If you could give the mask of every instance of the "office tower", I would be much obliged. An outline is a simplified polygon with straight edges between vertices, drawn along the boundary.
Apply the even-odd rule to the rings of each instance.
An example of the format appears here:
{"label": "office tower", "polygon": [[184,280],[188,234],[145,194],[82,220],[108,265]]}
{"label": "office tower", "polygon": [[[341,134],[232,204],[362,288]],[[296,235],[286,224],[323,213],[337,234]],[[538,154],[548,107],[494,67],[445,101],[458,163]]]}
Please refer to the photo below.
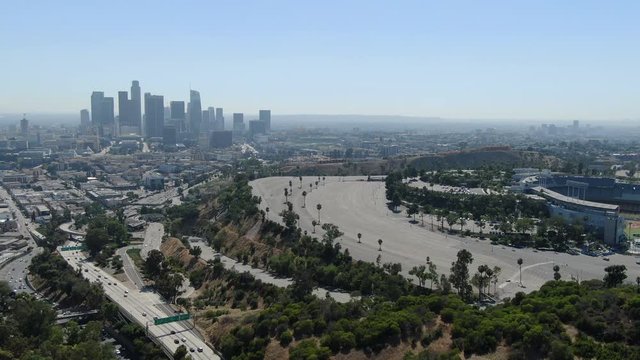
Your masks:
{"label": "office tower", "polygon": [[114,97],[104,97],[102,101],[102,111],[101,115],[102,127],[102,135],[105,136],[110,137],[114,135],[115,120],[114,107]]}
{"label": "office tower", "polygon": [[164,101],[163,96],[157,95],[152,95],[149,93],[145,93],[145,138],[159,137],[163,137],[164,123]]}
{"label": "office tower", "polygon": [[264,122],[265,124],[265,129],[267,132],[271,131],[271,111],[269,110],[259,110],[259,120]]}
{"label": "office tower", "polygon": [[137,134],[142,134],[142,112],[141,89],[137,80],[132,81],[131,92],[130,111],[131,121],[131,125],[138,128]]}
{"label": "office tower", "polygon": [[84,134],[88,133],[91,126],[90,114],[88,110],[83,108],[80,112],[80,133]]}
{"label": "office tower", "polygon": [[209,116],[208,123],[208,130],[211,131],[216,130],[216,126],[215,109],[214,107],[208,107],[208,112]]}
{"label": "office tower", "polygon": [[163,129],[163,144],[167,146],[172,146],[176,145],[177,141],[177,131],[175,126],[173,125],[165,125]]}
{"label": "office tower", "polygon": [[209,111],[207,110],[203,110],[202,112],[202,116],[201,131],[203,132],[207,132],[209,128]]}
{"label": "office tower", "polygon": [[104,98],[104,93],[102,92],[94,91],[91,96],[91,120],[92,126],[96,129],[99,134],[102,131],[100,130],[102,122],[101,113],[102,115],[102,105]]}
{"label": "office tower", "polygon": [[164,109],[164,118],[165,122],[171,119],[171,111],[170,106],[165,106]]}
{"label": "office tower", "polygon": [[224,123],[223,108],[216,108],[215,111],[215,116],[217,127],[216,131],[217,130],[221,131],[225,129]]}
{"label": "office tower", "polygon": [[233,132],[237,134],[242,134],[240,133],[244,132],[245,128],[243,117],[243,113],[233,113]]}
{"label": "office tower", "polygon": [[133,108],[132,104],[128,98],[128,93],[125,91],[118,91],[118,109],[119,119],[118,124],[123,133],[127,133],[128,131],[124,129],[131,126],[133,120],[131,114]]}
{"label": "office tower", "polygon": [[28,138],[29,134],[29,123],[25,116],[22,120],[21,118],[20,124],[21,136]]}
{"label": "office tower", "polygon": [[232,131],[213,131],[210,136],[210,140],[209,144],[211,148],[226,148],[232,146],[232,140],[233,138]]}
{"label": "office tower", "polygon": [[197,138],[199,134],[202,121],[202,110],[200,96],[199,92],[194,90],[190,90],[189,116],[189,127],[190,132],[194,138]]}
{"label": "office tower", "polygon": [[251,134],[251,135],[264,134],[266,133],[266,124],[264,121],[260,120],[253,120],[249,121],[249,130]]}
{"label": "office tower", "polygon": [[171,101],[170,103],[171,119],[186,119],[185,110],[185,105],[184,101]]}
{"label": "office tower", "polygon": [[91,96],[91,122],[96,131],[99,136],[110,136],[113,134],[114,120],[114,101],[113,97],[105,97],[103,92],[94,91]]}

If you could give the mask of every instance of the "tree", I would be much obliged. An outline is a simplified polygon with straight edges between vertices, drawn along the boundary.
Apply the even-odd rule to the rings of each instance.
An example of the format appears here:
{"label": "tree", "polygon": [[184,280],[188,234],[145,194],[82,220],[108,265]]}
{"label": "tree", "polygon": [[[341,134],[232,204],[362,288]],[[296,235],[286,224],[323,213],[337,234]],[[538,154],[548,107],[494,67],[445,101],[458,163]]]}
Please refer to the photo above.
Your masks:
{"label": "tree", "polygon": [[299,180],[300,186],[299,184],[299,189],[302,189],[302,179],[303,181],[302,176],[299,176]]}
{"label": "tree", "polygon": [[407,208],[407,210],[406,211],[408,215],[413,217],[412,222],[416,223],[415,216],[419,211],[419,208],[417,204],[413,203]]}
{"label": "tree", "polygon": [[267,219],[268,219],[268,215],[270,211],[270,208],[268,207],[267,206],[265,210]]}
{"label": "tree", "polygon": [[522,234],[522,235],[534,228],[534,223],[532,219],[528,218],[520,218],[515,221],[514,226],[514,230]]}
{"label": "tree", "polygon": [[289,180],[289,187],[291,194],[292,192],[292,182],[293,181]]}
{"label": "tree", "polygon": [[637,278],[636,276],[637,292],[640,293],[640,276],[638,276]]}
{"label": "tree", "polygon": [[316,208],[318,212],[318,224],[320,224],[321,223],[320,218],[320,212],[322,208],[322,205],[321,204],[317,204]]}
{"label": "tree", "polygon": [[450,273],[449,280],[452,286],[457,289],[458,294],[464,301],[470,301],[472,288],[469,282],[469,266],[473,261],[473,257],[471,253],[464,248],[457,253],[457,260],[452,265]]}
{"label": "tree", "polygon": [[400,196],[397,191],[394,191],[392,196],[391,199],[391,203],[393,210],[393,211],[397,211],[398,205],[399,207],[402,203]]}
{"label": "tree", "polygon": [[501,272],[501,268],[498,266],[494,266],[492,270],[492,281],[494,285],[494,295],[497,291],[497,285],[499,278],[499,276]]}
{"label": "tree", "polygon": [[289,192],[288,188],[284,188],[285,204],[289,202],[288,201]]}
{"label": "tree", "polygon": [[361,243],[361,240],[362,234],[360,233],[357,234],[358,242],[359,243]]}
{"label": "tree", "polygon": [[518,258],[517,263],[519,267],[519,280],[520,286],[524,286],[522,284],[522,278],[521,276],[522,272],[522,268],[523,260],[522,258]]}
{"label": "tree", "polygon": [[198,246],[195,246],[189,250],[190,255],[194,256],[197,260],[199,258],[202,253],[202,249]]}
{"label": "tree", "polygon": [[426,266],[424,265],[420,265],[418,266],[414,266],[409,272],[410,275],[416,276],[417,277],[419,286],[424,287],[427,277]]}
{"label": "tree", "polygon": [[338,226],[335,225],[330,223],[326,223],[322,225],[322,229],[326,232],[323,236],[323,240],[328,244],[332,244],[334,240],[345,234],[339,230]]}
{"label": "tree", "polygon": [[173,358],[175,360],[181,360],[185,359],[188,354],[187,347],[186,349],[185,345],[181,344],[176,350],[174,353]]}
{"label": "tree", "polygon": [[100,227],[90,226],[85,237],[85,244],[89,250],[90,254],[93,256],[99,253],[103,248],[103,247],[109,243],[109,237],[106,228]]}
{"label": "tree", "polygon": [[625,265],[611,265],[604,269],[606,273],[603,280],[606,286],[610,288],[615,287],[623,283],[623,281],[627,278],[626,271],[627,269]]}
{"label": "tree", "polygon": [[433,286],[434,282],[437,286],[438,282],[439,276],[437,272],[437,268],[435,264],[432,262],[428,261],[427,264],[428,265],[427,280],[430,280],[430,289],[433,289]]}
{"label": "tree", "polygon": [[561,274],[559,273],[560,267],[558,265],[554,265],[553,267],[554,275],[554,279],[555,281],[559,281],[561,278]]}
{"label": "tree", "polygon": [[306,200],[307,192],[305,191],[302,192],[303,200],[303,206],[301,207],[305,208],[306,206]]}
{"label": "tree", "polygon": [[459,216],[458,215],[454,213],[451,213],[446,216],[446,220],[449,227],[449,231],[451,231],[452,226],[456,224],[458,222],[459,218]]}
{"label": "tree", "polygon": [[382,246],[383,241],[382,239],[378,239],[379,249],[378,251],[382,251],[381,248],[381,244]]}
{"label": "tree", "polygon": [[164,255],[158,250],[154,249],[148,252],[144,267],[145,267],[145,271],[149,277],[155,277],[160,275],[162,271],[162,263],[164,260]]}
{"label": "tree", "polygon": [[312,220],[312,223],[313,233],[315,233],[315,228],[318,224],[316,220]]}

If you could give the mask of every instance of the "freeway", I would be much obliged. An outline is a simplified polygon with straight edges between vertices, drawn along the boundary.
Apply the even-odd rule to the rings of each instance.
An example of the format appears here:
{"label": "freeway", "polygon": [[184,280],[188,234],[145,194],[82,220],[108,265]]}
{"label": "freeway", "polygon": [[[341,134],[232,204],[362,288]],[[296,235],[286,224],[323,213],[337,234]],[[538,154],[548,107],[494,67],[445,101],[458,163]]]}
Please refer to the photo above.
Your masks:
{"label": "freeway", "polygon": [[[529,292],[537,289],[545,282],[553,279],[553,265],[559,265],[562,279],[576,278],[582,280],[603,278],[605,266],[623,263],[627,268],[628,280],[633,281],[640,275],[640,267],[636,263],[637,259],[630,256],[615,254],[608,257],[609,261],[598,257],[539,251],[534,249],[518,249],[501,246],[493,246],[489,241],[458,237],[430,230],[430,226],[423,227],[411,224],[405,214],[398,214],[388,210],[384,182],[367,182],[365,177],[328,177],[315,188],[316,177],[303,177],[303,189],[298,188],[299,181],[297,177],[270,177],[252,181],[253,193],[262,198],[261,209],[270,208],[269,219],[281,222],[277,214],[284,209],[284,189],[291,179],[293,186],[293,195],[289,196],[289,201],[293,203],[295,212],[300,215],[299,226],[310,233],[314,230],[311,221],[320,219],[322,223],[334,223],[345,233],[339,241],[343,249],[348,249],[353,259],[374,262],[380,254],[382,262],[401,263],[406,277],[413,266],[424,264],[428,256],[440,273],[447,273],[459,250],[466,249],[473,254],[474,261],[470,270],[474,272],[478,265],[500,266],[502,270],[498,292],[501,297],[512,296],[519,291]],[[519,285],[519,268],[516,261],[523,258],[522,279],[525,288]],[[378,238],[383,240],[382,251],[378,250]],[[324,232],[317,226],[315,231],[318,237]],[[362,243],[357,242],[357,233],[362,233]],[[321,204],[322,208],[319,215],[315,204]],[[305,200],[301,194],[304,189],[308,192]],[[307,206],[301,207],[305,201]]]}
{"label": "freeway", "polygon": [[75,223],[72,221],[70,222],[64,223],[59,226],[59,229],[64,232],[71,235],[82,236],[82,237],[86,236],[86,232],[84,231],[71,229],[71,226]]}
{"label": "freeway", "polygon": [[155,222],[151,222],[146,229],[144,237],[143,246],[141,249],[141,257],[146,260],[149,251],[154,249],[159,250],[161,245],[164,234],[164,227],[162,223]]}
{"label": "freeway", "polygon": [[74,269],[81,270],[82,276],[92,282],[97,282],[101,283],[106,296],[112,301],[117,304],[123,313],[131,320],[148,329],[148,336],[153,340],[161,345],[168,354],[173,354],[179,345],[184,344],[191,353],[192,358],[206,360],[221,358],[209,347],[205,343],[186,321],[175,322],[159,325],[152,324],[154,317],[162,318],[168,316],[173,315],[159,295],[152,292],[144,292],[135,290],[129,291],[124,284],[88,261],[83,253],[72,251],[61,251],[61,255]]}
{"label": "freeway", "polygon": [[29,293],[34,293],[28,284],[26,277],[31,260],[33,257],[41,252],[41,248],[39,248],[29,232],[29,228],[35,228],[30,219],[26,218],[22,213],[6,190],[0,187],[0,199],[7,204],[18,224],[18,231],[27,241],[28,248],[32,246],[33,250],[6,263],[0,269],[0,278],[7,281],[16,293],[24,292]]}

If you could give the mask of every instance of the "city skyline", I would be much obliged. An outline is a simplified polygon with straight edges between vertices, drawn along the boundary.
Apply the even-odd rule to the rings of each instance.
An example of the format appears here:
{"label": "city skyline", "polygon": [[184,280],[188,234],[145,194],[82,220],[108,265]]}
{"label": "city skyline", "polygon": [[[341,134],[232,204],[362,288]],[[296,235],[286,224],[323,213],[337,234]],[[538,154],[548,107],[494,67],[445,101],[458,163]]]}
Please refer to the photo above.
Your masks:
{"label": "city skyline", "polygon": [[[59,4],[42,3],[35,6],[18,2],[6,4],[7,21],[0,25],[4,68],[0,102],[1,113],[75,113],[84,106],[85,93],[99,88],[114,96],[130,78],[139,80],[148,91],[163,93],[166,98],[188,100],[184,95],[189,86],[202,92],[202,104],[224,104],[229,113],[267,106],[279,114],[349,114],[398,115],[472,119],[623,119],[640,117],[636,88],[640,75],[635,66],[640,58],[640,50],[632,46],[640,33],[640,27],[632,16],[640,9],[640,4],[629,1],[606,3],[591,1],[561,4],[547,1],[526,4],[501,1],[444,3],[405,1],[393,6],[380,2],[364,2],[305,4],[290,1],[237,3],[231,2],[194,2],[187,5],[179,21],[175,21],[174,4],[160,3],[154,5],[154,22],[145,20],[146,3],[127,4],[127,12],[121,12],[123,3],[86,4],[72,1]],[[182,50],[154,58],[144,56],[175,45]],[[120,66],[122,54],[128,54],[127,67]],[[208,21],[210,13],[217,13],[215,22]],[[77,44],[91,44],[91,51]],[[89,16],[99,11],[100,17]]]}

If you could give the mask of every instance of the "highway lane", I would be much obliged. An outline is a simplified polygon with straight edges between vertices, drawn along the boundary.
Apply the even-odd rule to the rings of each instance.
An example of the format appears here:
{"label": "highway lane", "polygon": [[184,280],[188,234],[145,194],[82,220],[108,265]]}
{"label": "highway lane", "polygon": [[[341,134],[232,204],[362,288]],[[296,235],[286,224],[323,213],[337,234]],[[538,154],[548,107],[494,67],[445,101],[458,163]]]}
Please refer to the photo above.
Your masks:
{"label": "highway lane", "polygon": [[151,222],[146,229],[142,248],[141,249],[141,258],[146,259],[149,251],[154,249],[159,250],[161,245],[164,234],[164,227],[162,223],[155,222]]}
{"label": "highway lane", "polygon": [[[539,251],[532,249],[519,249],[492,245],[489,241],[458,237],[430,230],[430,226],[423,227],[410,224],[405,214],[395,214],[387,209],[385,194],[385,184],[381,182],[366,182],[366,177],[326,177],[326,184],[315,188],[316,177],[303,177],[303,189],[298,189],[299,179],[291,177],[272,177],[255,180],[250,183],[256,196],[262,196],[261,209],[270,208],[269,218],[281,223],[281,219],[277,214],[284,209],[284,189],[291,179],[293,183],[293,194],[289,198],[300,217],[299,226],[311,234],[313,229],[311,222],[319,219],[316,204],[321,204],[320,219],[322,223],[334,223],[346,234],[338,240],[343,249],[348,249],[354,259],[372,262],[380,255],[383,262],[402,263],[404,276],[409,277],[408,272],[413,266],[424,264],[427,256],[437,265],[438,272],[447,274],[459,250],[467,249],[474,255],[474,261],[471,267],[472,273],[480,264],[495,265],[502,267],[498,291],[500,297],[512,296],[519,291],[529,292],[537,289],[545,282],[553,279],[553,265],[559,265],[562,278],[568,280],[573,277],[582,280],[603,278],[606,265],[623,264],[627,267],[628,281],[633,281],[640,273],[640,268],[635,257],[616,254],[609,256],[610,262],[598,257]],[[522,278],[525,288],[520,287],[515,278],[519,274],[517,258],[524,260]],[[302,190],[307,190],[306,202],[307,206],[303,208]],[[377,239],[383,239],[382,251],[378,251]],[[362,233],[362,244],[357,243],[357,233]],[[320,237],[323,231],[316,225],[316,236]]]}
{"label": "highway lane", "polygon": [[119,248],[115,253],[120,256],[123,262],[123,270],[128,279],[131,281],[135,289],[141,290],[145,287],[144,282],[137,270],[135,264],[126,251],[129,249],[136,249],[142,247],[138,245],[132,245],[127,247]]}
{"label": "highway lane", "polygon": [[[60,254],[75,269],[82,268],[81,273],[88,281],[101,283],[107,297],[117,304],[128,316],[131,320],[148,329],[149,337],[158,340],[167,351],[173,354],[179,345],[184,344],[188,349],[195,349],[189,354],[195,359],[221,359],[211,348],[207,346],[197,333],[191,329],[189,324],[183,321],[159,325],[153,325],[154,317],[163,317],[167,316],[165,303],[160,296],[152,292],[142,292],[135,290],[129,291],[124,284],[88,261],[83,254],[78,252],[67,251]],[[203,352],[197,352],[200,347]]]}

